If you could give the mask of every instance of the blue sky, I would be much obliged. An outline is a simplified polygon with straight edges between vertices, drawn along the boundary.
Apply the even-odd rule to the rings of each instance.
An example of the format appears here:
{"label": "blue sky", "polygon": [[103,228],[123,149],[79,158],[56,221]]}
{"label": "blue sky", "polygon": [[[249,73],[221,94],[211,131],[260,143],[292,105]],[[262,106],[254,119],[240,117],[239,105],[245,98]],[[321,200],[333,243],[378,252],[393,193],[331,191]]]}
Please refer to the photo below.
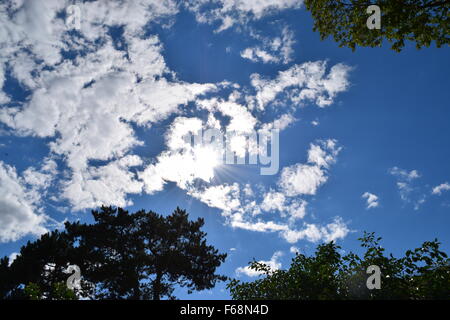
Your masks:
{"label": "blue sky", "polygon": [[[252,259],[269,261],[274,268],[287,267],[296,250],[310,254],[321,241],[335,240],[346,250],[359,251],[357,238],[365,231],[374,231],[383,238],[383,245],[397,256],[427,240],[439,238],[445,251],[449,252],[450,194],[449,102],[449,78],[450,64],[448,47],[417,50],[409,43],[400,54],[390,50],[388,44],[380,48],[358,48],[354,53],[330,40],[321,41],[309,14],[298,0],[238,3],[230,0],[194,1],[188,6],[172,1],[155,1],[79,3],[81,29],[70,29],[63,21],[68,4],[61,1],[30,2],[14,1],[0,5],[0,88],[0,255],[10,255],[19,251],[21,245],[67,220],[91,221],[90,210],[104,203],[126,207],[131,211],[143,208],[169,214],[177,206],[187,209],[192,218],[203,217],[209,242],[230,255],[219,271],[223,274],[245,280],[256,279],[245,267]],[[260,165],[212,164],[208,155],[199,159],[194,150],[180,148],[179,134],[197,128],[230,131],[233,123],[236,131],[280,129],[279,171],[274,175],[260,175]],[[212,290],[188,295],[182,290],[176,290],[179,298],[216,299],[229,297],[222,283]]]}

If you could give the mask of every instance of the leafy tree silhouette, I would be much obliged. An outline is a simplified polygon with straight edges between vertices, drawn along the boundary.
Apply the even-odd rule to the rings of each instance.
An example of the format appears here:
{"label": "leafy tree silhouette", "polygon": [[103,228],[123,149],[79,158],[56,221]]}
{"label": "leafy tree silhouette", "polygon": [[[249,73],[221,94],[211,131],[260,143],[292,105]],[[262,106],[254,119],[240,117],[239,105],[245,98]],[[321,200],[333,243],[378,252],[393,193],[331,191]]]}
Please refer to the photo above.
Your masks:
{"label": "leafy tree silhouette", "polygon": [[[339,253],[341,248],[333,242],[318,245],[314,256],[309,256],[299,253],[294,258],[288,270],[271,270],[268,265],[254,261],[250,264],[250,268],[262,273],[262,278],[247,283],[233,278],[227,285],[233,299],[239,300],[258,299],[317,300],[394,299],[450,299],[450,260],[445,253],[439,250],[439,242],[435,240],[431,242],[424,242],[422,246],[412,251],[408,250],[403,258],[395,258],[391,253],[388,257],[384,255],[385,249],[380,246],[379,242],[382,238],[375,238],[374,233],[366,233],[360,239],[362,247],[367,249],[364,256],[360,257],[352,252],[344,256]],[[365,284],[370,275],[365,272],[370,265],[377,265],[381,271],[381,289],[369,290]]]}
{"label": "leafy tree silhouette", "polygon": [[188,288],[189,292],[213,288],[217,281],[226,280],[224,276],[215,274],[216,270],[226,258],[226,254],[221,254],[213,246],[207,245],[205,238],[207,234],[200,230],[204,224],[204,220],[200,218],[195,221],[190,221],[185,210],[178,208],[170,215],[163,216],[151,211],[141,210],[131,214],[123,208],[103,207],[98,211],[91,211],[95,222],[91,224],[72,223],[66,222],[64,232],[54,231],[44,235],[35,242],[29,242],[22,247],[19,255],[9,267],[7,256],[1,260],[0,265],[2,277],[0,283],[1,294],[3,298],[19,298],[66,299],[71,297],[70,292],[62,291],[59,284],[66,281],[69,275],[64,272],[68,265],[75,264],[80,267],[82,276],[79,288],[73,289],[81,296],[97,299],[153,299],[158,300],[164,297],[174,300],[173,291],[175,285]]}
{"label": "leafy tree silhouette", "polygon": [[[388,40],[392,45],[391,49],[400,53],[407,40],[415,42],[417,48],[428,47],[434,41],[437,47],[450,44],[450,1],[428,0],[413,1],[409,0],[328,0],[305,0],[305,6],[311,13],[314,20],[314,31],[319,31],[322,40],[331,35],[340,47],[348,47],[355,51],[356,46],[369,47],[381,46],[383,39]],[[368,29],[366,23],[370,15],[365,11],[369,5],[378,5],[381,10],[381,29]]]}

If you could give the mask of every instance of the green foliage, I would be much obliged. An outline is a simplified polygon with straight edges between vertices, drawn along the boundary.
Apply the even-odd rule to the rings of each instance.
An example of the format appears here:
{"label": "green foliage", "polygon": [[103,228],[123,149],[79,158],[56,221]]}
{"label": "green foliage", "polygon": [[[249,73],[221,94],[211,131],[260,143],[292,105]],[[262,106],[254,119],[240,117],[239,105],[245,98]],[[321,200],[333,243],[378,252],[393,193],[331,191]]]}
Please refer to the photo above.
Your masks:
{"label": "green foliage", "polygon": [[30,282],[29,284],[25,286],[24,290],[24,294],[28,299],[33,300],[78,300],[76,293],[72,290],[68,288],[64,282],[58,282],[53,284],[51,292],[44,292],[42,288],[38,284]]}
{"label": "green foliage", "polygon": [[[439,241],[424,242],[421,248],[406,252],[405,257],[398,259],[391,255],[385,256],[385,249],[379,245],[381,238],[376,238],[374,233],[365,233],[363,238],[359,238],[362,247],[366,250],[362,257],[350,252],[343,257],[339,252],[340,247],[332,242],[318,246],[313,256],[308,256],[298,253],[293,260],[288,270],[270,270],[269,266],[254,261],[249,265],[252,269],[263,273],[263,277],[251,282],[243,282],[239,280],[233,279],[227,285],[233,299],[239,300],[260,299],[317,300],[379,299],[450,299],[450,261],[445,253],[439,250]],[[380,266],[382,283],[381,289],[369,290],[365,284],[369,275],[365,272],[370,265]]]}
{"label": "green foliage", "polygon": [[[58,296],[58,292],[60,288],[54,286],[58,283],[65,283],[70,274],[64,272],[74,259],[75,253],[72,246],[73,243],[66,233],[55,230],[55,231],[42,235],[39,239],[33,242],[28,241],[26,245],[22,246],[19,254],[10,266],[6,262],[6,257],[2,259],[0,277],[0,298],[19,299],[26,299],[39,297],[42,299],[57,299],[62,298],[65,294]],[[82,288],[76,291],[79,293],[88,293],[86,289],[87,283],[82,281]],[[27,287],[29,292],[24,292]]]}
{"label": "green foliage", "polygon": [[26,296],[31,300],[42,300],[42,298],[43,294],[41,289],[38,284],[30,282],[29,284],[25,286],[24,291],[25,296]]}
{"label": "green foliage", "polygon": [[81,288],[75,289],[75,295],[96,299],[159,299],[163,297],[174,298],[172,294],[174,286],[188,287],[188,291],[210,289],[218,281],[227,279],[215,273],[216,269],[226,259],[226,254],[221,254],[212,246],[207,245],[205,238],[207,234],[201,231],[204,220],[189,221],[187,212],[178,208],[170,215],[165,217],[151,211],[142,210],[132,214],[120,208],[102,207],[100,211],[92,211],[94,224],[66,223],[64,232],[54,231],[44,235],[35,242],[28,242],[21,250],[19,255],[9,267],[7,257],[0,261],[0,267],[9,277],[11,281],[0,282],[3,286],[0,293],[3,298],[15,298],[68,299],[72,297],[70,292],[65,290],[65,282],[69,276],[65,271],[69,265],[75,264],[81,268]]}
{"label": "green foliage", "polygon": [[[306,7],[311,13],[314,20],[314,31],[319,31],[322,40],[330,36],[342,47],[348,47],[355,51],[356,46],[369,47],[381,46],[384,38],[392,44],[391,50],[400,52],[408,40],[416,43],[416,48],[429,47],[433,41],[439,47],[450,44],[450,1],[428,0],[379,0],[375,1],[365,0],[305,0]],[[369,16],[366,10],[369,5],[378,5],[381,10],[381,29],[367,29],[366,22]]]}

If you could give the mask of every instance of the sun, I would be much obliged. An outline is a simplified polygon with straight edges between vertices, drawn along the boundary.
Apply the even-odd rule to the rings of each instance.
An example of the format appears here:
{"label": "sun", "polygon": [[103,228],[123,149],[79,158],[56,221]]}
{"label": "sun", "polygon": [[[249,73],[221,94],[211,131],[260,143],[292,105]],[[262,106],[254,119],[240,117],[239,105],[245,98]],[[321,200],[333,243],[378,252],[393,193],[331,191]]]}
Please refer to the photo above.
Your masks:
{"label": "sun", "polygon": [[194,158],[195,164],[196,169],[200,176],[206,177],[210,177],[210,178],[214,176],[214,169],[221,165],[222,163],[221,159],[221,155],[219,151],[210,146],[198,146],[193,149]]}

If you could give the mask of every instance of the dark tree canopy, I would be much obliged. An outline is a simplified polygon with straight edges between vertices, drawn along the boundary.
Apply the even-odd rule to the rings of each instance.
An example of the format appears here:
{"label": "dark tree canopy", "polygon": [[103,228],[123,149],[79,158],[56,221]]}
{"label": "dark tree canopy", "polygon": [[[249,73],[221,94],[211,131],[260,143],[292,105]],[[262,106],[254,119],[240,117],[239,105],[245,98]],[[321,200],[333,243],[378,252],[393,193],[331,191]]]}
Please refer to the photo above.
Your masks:
{"label": "dark tree canopy", "polygon": [[163,216],[151,211],[142,210],[132,214],[122,208],[102,207],[101,210],[92,212],[95,222],[92,224],[66,223],[64,232],[55,231],[44,235],[35,242],[28,242],[21,250],[19,255],[8,268],[8,257],[0,260],[0,294],[5,298],[24,298],[68,299],[74,296],[68,291],[63,289],[69,275],[64,272],[68,265],[74,264],[80,267],[82,278],[80,290],[74,289],[81,295],[96,299],[159,299],[165,297],[174,298],[172,294],[175,285],[187,287],[189,291],[209,289],[225,277],[215,274],[216,270],[226,258],[226,254],[221,254],[213,246],[207,245],[205,238],[207,234],[200,230],[204,224],[204,220],[200,218],[195,221],[190,221],[185,210],[177,208],[170,216]]}
{"label": "dark tree canopy", "polygon": [[[415,42],[417,48],[428,47],[434,42],[437,47],[450,44],[450,0],[322,0],[305,0],[306,7],[311,13],[314,20],[314,31],[319,31],[322,40],[331,35],[341,47],[345,46],[355,50],[356,46],[369,47],[381,46],[384,38],[392,44],[391,49],[400,52],[407,40]],[[378,5],[381,10],[381,29],[368,29],[366,23],[370,15],[365,11],[369,5]]]}
{"label": "dark tree canopy", "polygon": [[9,267],[9,258],[5,257],[1,260],[0,267],[0,298],[28,299],[36,299],[39,297],[46,299],[66,299],[75,298],[74,293],[67,289],[66,280],[69,275],[63,272],[67,268],[68,261],[72,261],[73,253],[71,243],[66,234],[60,232],[57,230],[43,235],[39,239],[33,242],[28,241],[26,245],[21,248],[20,253]]}
{"label": "dark tree canopy", "polygon": [[[362,258],[352,252],[342,257],[339,246],[332,242],[318,246],[314,256],[307,256],[300,253],[293,259],[289,270],[270,270],[270,266],[253,261],[249,267],[263,273],[263,277],[251,282],[243,282],[235,279],[230,281],[228,285],[232,298],[237,300],[260,299],[319,300],[380,299],[450,299],[450,260],[445,253],[439,250],[439,244],[437,240],[423,243],[422,247],[407,251],[405,256],[401,258],[396,258],[391,255],[386,256],[383,248],[379,244],[380,238],[375,238],[374,233],[366,233],[364,237],[360,239],[362,247],[366,250]],[[370,274],[366,273],[367,268],[372,265],[379,266],[381,273],[381,288],[371,290],[367,288],[366,282]]]}

